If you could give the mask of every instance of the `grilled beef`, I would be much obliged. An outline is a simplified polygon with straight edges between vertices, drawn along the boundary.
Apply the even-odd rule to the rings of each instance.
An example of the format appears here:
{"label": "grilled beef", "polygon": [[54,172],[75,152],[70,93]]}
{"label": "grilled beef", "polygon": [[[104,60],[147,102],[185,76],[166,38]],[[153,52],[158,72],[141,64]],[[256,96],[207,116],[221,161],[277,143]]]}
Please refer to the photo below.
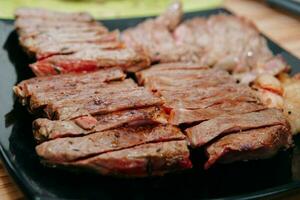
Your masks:
{"label": "grilled beef", "polygon": [[[137,77],[140,84],[142,84],[164,98],[165,102],[163,106],[169,114],[168,122],[175,125],[185,124],[187,137],[191,146],[195,148],[208,144],[208,152],[209,160],[205,166],[207,168],[214,164],[217,159],[223,159],[228,161],[232,158],[232,161],[255,158],[266,158],[271,156],[281,147],[290,145],[290,133],[289,126],[282,112],[276,109],[268,109],[259,99],[256,92],[246,85],[236,83],[232,77],[222,70],[210,69],[198,67],[187,68],[177,67],[185,65],[173,63],[174,67],[172,69],[172,64],[168,64],[166,68],[162,67],[154,67],[137,73]],[[267,130],[262,139],[270,143],[260,143],[260,140],[256,140],[249,144],[249,148],[244,148],[247,144],[252,132],[259,132],[259,130]],[[260,149],[266,149],[265,154],[257,156],[256,151],[260,152]],[[240,149],[236,151],[230,149],[231,144]],[[236,137],[246,142],[240,144],[238,139],[233,139]],[[277,142],[275,138],[280,138],[281,141]],[[215,146],[217,153],[213,154]],[[272,127],[281,127],[276,130]],[[226,138],[233,137],[232,141]],[[201,124],[195,125],[196,122]],[[271,127],[270,129],[264,127]],[[222,148],[223,143],[225,147]],[[233,135],[239,135],[234,137]]]}
{"label": "grilled beef", "polygon": [[56,31],[49,31],[35,36],[27,37],[21,36],[19,40],[22,45],[30,54],[34,54],[38,59],[42,59],[48,57],[52,55],[69,54],[74,53],[88,49],[101,50],[105,49],[109,49],[114,45],[115,47],[111,49],[121,48],[123,45],[118,39],[119,35],[118,31],[107,33],[103,33],[97,30],[95,31],[91,30],[87,32],[72,32],[71,33],[72,29],[69,34],[64,32],[60,33]]}
{"label": "grilled beef", "polygon": [[[224,15],[218,15],[212,16],[207,19],[199,18],[188,20],[182,24],[175,30],[174,34],[177,42],[181,44],[194,44],[205,50],[200,62],[206,66],[212,66],[225,69],[237,73],[251,71],[261,71],[268,72],[263,66],[273,59],[273,54],[269,49],[265,40],[259,33],[254,25],[244,19],[238,17],[222,14]],[[277,66],[277,69],[284,70],[285,65]]]}
{"label": "grilled beef", "polygon": [[[145,75],[146,73],[150,73],[150,74],[155,71],[170,70],[189,70],[193,69],[197,70],[202,69],[208,69],[208,67],[204,66],[201,65],[197,63],[187,62],[173,62],[168,63],[165,63],[155,64],[150,67],[152,68],[147,69],[142,71],[141,75]],[[139,74],[138,72],[137,74]]]}
{"label": "grilled beef", "polygon": [[167,121],[166,117],[163,111],[158,107],[151,107],[147,108],[136,109],[120,111],[102,115],[90,116],[84,116],[77,118],[73,120],[61,121],[52,121],[48,119],[42,118],[38,119],[33,122],[33,131],[36,141],[41,142],[47,140],[63,137],[78,136],[106,130],[120,127],[125,125],[130,126],[138,126],[144,124],[161,123],[165,124]]}
{"label": "grilled beef", "polygon": [[107,42],[104,42],[97,44],[85,42],[81,43],[61,43],[53,45],[48,45],[50,44],[44,45],[39,45],[39,47],[36,47],[36,56],[38,60],[39,60],[55,55],[65,55],[70,54],[86,49],[95,49],[96,52],[97,50],[98,49],[103,50],[107,50],[122,49],[124,46],[124,44],[118,41],[111,41]]}
{"label": "grilled beef", "polygon": [[[94,19],[88,15],[81,13],[68,14],[57,12],[47,11],[43,14],[43,10],[35,9],[21,9],[16,12],[17,19],[15,25],[19,35],[19,40],[25,51],[37,58],[37,62],[30,65],[31,68],[37,76],[43,76],[75,72],[85,72],[94,71],[103,68],[119,66],[126,71],[136,71],[149,66],[150,62],[149,57],[144,53],[125,47],[123,43],[119,40],[119,30],[109,32],[101,23],[96,23]],[[163,23],[167,23],[165,19]]]}
{"label": "grilled beef", "polygon": [[[89,73],[81,75],[60,75],[52,77],[40,78],[35,78],[22,82],[14,88],[15,92],[24,104],[28,104],[30,109],[33,113],[41,109],[51,119],[57,119],[64,120],[71,119],[86,115],[90,115],[105,114],[121,110],[125,110],[133,108],[139,108],[160,105],[163,103],[161,99],[155,96],[144,88],[137,86],[132,80],[128,79],[121,81],[110,82],[106,83],[105,81],[123,78],[124,74],[120,71],[111,73],[111,69],[108,70],[100,71],[93,73]],[[114,68],[115,71],[120,69]],[[96,80],[100,82],[95,83]]]}
{"label": "grilled beef", "polygon": [[186,132],[190,142],[193,147],[198,147],[206,144],[211,141],[215,138],[222,136],[231,132],[235,132],[252,129],[269,126],[280,125],[285,126],[289,126],[281,110],[273,109],[267,109],[257,112],[252,112],[244,114],[239,114],[228,116],[220,116],[210,120],[203,122],[196,126],[187,129]]}
{"label": "grilled beef", "polygon": [[91,15],[90,15],[87,13],[67,13],[63,12],[53,11],[48,10],[39,8],[20,8],[16,10],[15,14],[16,18],[34,18],[51,20],[58,21],[62,20],[65,21],[76,21],[89,22],[94,20]]}
{"label": "grilled beef", "polygon": [[[200,89],[192,94],[192,91],[184,92],[181,90],[180,92],[176,91],[162,91],[158,92],[166,99],[165,107],[172,108],[180,108],[193,109],[191,110],[198,109],[203,109],[222,104],[222,105],[226,106],[230,106],[230,103],[247,102],[252,103],[256,103],[260,101],[258,99],[249,88],[245,87],[236,87],[232,85],[228,87],[216,86],[211,88],[205,89]],[[206,87],[205,82],[201,86]],[[215,88],[219,87],[219,89]]]}
{"label": "grilled beef", "polygon": [[20,17],[15,19],[15,26],[18,32],[22,37],[24,33],[40,31],[46,31],[55,29],[58,30],[68,30],[76,28],[77,29],[81,29],[86,30],[87,28],[91,28],[94,30],[98,28],[100,28],[104,32],[108,32],[108,30],[100,23],[95,21],[87,22],[73,21],[55,20],[48,20],[37,18],[26,18]]}
{"label": "grilled beef", "polygon": [[90,73],[63,75],[59,75],[48,77],[40,77],[28,79],[23,81],[13,88],[15,93],[25,105],[28,99],[34,94],[38,95],[41,92],[48,93],[46,92],[60,91],[64,92],[73,88],[75,88],[80,85],[84,85],[96,82],[100,83],[107,82],[115,80],[123,80],[126,76],[120,68],[112,68],[108,69],[104,69],[96,72]]}
{"label": "grilled beef", "polygon": [[42,91],[37,93],[33,93],[30,98],[29,109],[33,112],[38,109],[42,108],[54,102],[58,102],[64,100],[73,100],[77,99],[88,98],[93,95],[97,94],[98,95],[102,95],[107,94],[112,92],[119,92],[134,89],[138,87],[136,83],[131,79],[126,79],[123,81],[116,81],[108,83],[98,82],[100,83],[89,83],[81,85],[81,84],[75,86],[65,91],[60,90]]}
{"label": "grilled beef", "polygon": [[[163,67],[167,64],[160,64],[145,70],[136,73],[139,83],[146,84],[149,82],[153,82],[153,81],[156,77],[161,78],[166,78],[173,79],[180,78],[179,82],[181,79],[188,80],[200,78],[207,77],[211,77],[214,73],[214,75],[219,77],[220,75],[223,78],[232,79],[227,72],[219,70],[208,70],[208,68],[199,66],[199,67],[178,67],[178,63],[169,63],[167,67]],[[171,65],[175,65],[174,69]]]}
{"label": "grilled beef", "polygon": [[206,148],[206,152],[208,156],[208,160],[205,164],[206,169],[212,166],[215,162],[228,163],[240,160],[248,160],[265,159],[270,157],[277,153],[278,150],[282,148],[287,148],[291,147],[292,143],[292,136],[288,126],[277,125],[274,126],[256,129],[235,133],[225,136],[214,143],[210,145]]}
{"label": "grilled beef", "polygon": [[[259,74],[265,73],[276,75],[283,71],[287,70],[287,65],[280,57],[274,56],[268,47],[266,41],[259,33],[255,26],[248,21],[242,18],[226,14],[214,15],[208,18],[197,17],[179,24],[175,22],[171,29],[163,24],[158,23],[158,19],[165,16],[163,13],[160,17],[143,22],[136,27],[125,30],[122,34],[122,38],[127,45],[138,49],[142,49],[150,55],[152,62],[193,62],[198,63],[203,66],[211,66],[233,72],[239,81],[247,84],[253,81]],[[174,18],[169,17],[171,21]],[[176,14],[177,17],[181,15]],[[177,22],[181,20],[174,20]]]}
{"label": "grilled beef", "polygon": [[258,111],[265,109],[266,107],[263,105],[251,102],[240,102],[236,101],[238,102],[226,102],[221,104],[217,104],[206,108],[193,109],[193,110],[182,108],[176,108],[171,110],[169,119],[169,123],[176,125],[181,124],[190,124],[194,122],[201,122],[207,120],[212,119],[219,116],[228,115],[240,114]]}
{"label": "grilled beef", "polygon": [[100,49],[84,49],[84,50],[68,55],[55,55],[32,64],[30,66],[34,73],[38,76],[42,76],[74,72],[85,72],[94,71],[103,68],[113,67],[117,66],[120,67],[126,71],[136,71],[143,68],[148,67],[149,63],[148,57],[135,51],[131,49],[102,50]]}
{"label": "grilled beef", "polygon": [[[185,66],[181,63],[172,63],[176,66],[173,69],[171,63],[164,69],[164,65],[147,69],[137,73],[138,81],[146,87],[154,91],[165,99],[164,107],[170,111],[170,115],[169,122],[174,124],[187,123],[191,123],[205,120],[222,115],[238,113],[244,113],[264,109],[254,91],[249,88],[248,86],[237,84],[232,76],[223,70],[209,69],[201,67],[187,67],[185,68],[177,66]],[[189,115],[187,118],[183,115]]]}
{"label": "grilled beef", "polygon": [[[20,18],[15,20],[15,26],[19,35],[22,39],[30,37],[36,37],[40,35],[47,34],[48,32],[54,34],[52,33],[63,34],[69,33],[80,32],[84,33],[90,31],[100,33],[108,33],[108,29],[98,22],[80,23],[75,24],[76,22],[74,23],[70,22],[72,25],[68,26],[67,25],[69,22],[59,21],[60,22],[47,21],[40,19],[36,19],[38,18],[33,19],[29,18],[29,19]],[[57,23],[58,25],[55,24]]]}
{"label": "grilled beef", "polygon": [[[164,71],[154,73],[148,76],[142,72],[137,75],[139,82],[143,83],[145,86],[153,91],[173,91],[176,93],[177,90],[181,91],[187,88],[192,89],[191,91],[197,90],[199,88],[211,87],[235,82],[233,78],[228,75],[226,71],[206,70],[199,70],[198,72],[194,70],[162,70]],[[212,78],[213,75],[216,78]],[[186,92],[190,90],[185,90]]]}
{"label": "grilled beef", "polygon": [[80,137],[66,138],[60,138],[53,140],[44,142],[36,147],[37,154],[49,162],[69,162],[107,152],[118,150],[135,146],[148,143],[160,142],[174,140],[184,140],[185,137],[178,128],[168,125],[166,126],[160,125],[158,126],[143,126],[126,128],[122,128],[99,132]]}
{"label": "grilled beef", "polygon": [[84,115],[88,115],[89,114],[93,115],[100,114],[104,114],[116,111],[129,109],[132,108],[139,108],[143,107],[160,105],[164,102],[160,98],[156,97],[150,92],[142,88],[137,88],[135,89],[108,93],[102,96],[102,95],[95,94],[91,96],[78,98],[79,99],[64,100],[53,102],[46,107],[45,111],[48,117],[52,119],[58,119],[62,120],[71,119]]}
{"label": "grilled beef", "polygon": [[[38,60],[29,66],[37,76],[43,76],[68,73],[74,74],[35,78],[21,82],[13,89],[23,104],[27,104],[31,112],[43,111],[49,119],[38,119],[33,122],[34,136],[39,144],[36,148],[37,153],[45,163],[56,166],[75,167],[93,170],[104,175],[139,176],[161,175],[168,172],[191,168],[187,139],[193,148],[204,146],[208,156],[205,169],[217,162],[230,162],[241,160],[267,158],[275,154],[279,149],[290,147],[292,143],[289,125],[280,110],[266,108],[253,90],[247,84],[261,73],[275,75],[287,69],[283,60],[279,57],[274,57],[268,48],[264,39],[252,24],[241,18],[225,15],[218,15],[207,18],[195,18],[180,24],[182,13],[181,4],[176,2],[157,18],[147,20],[136,27],[124,31],[121,36],[124,41],[120,40],[118,31],[109,32],[107,28],[86,13],[73,13],[69,14],[38,9],[21,9],[16,12],[17,19],[15,23],[20,42],[24,49]],[[122,71],[135,72],[145,68],[156,61],[161,63],[135,74],[139,84],[146,87],[138,86],[132,79],[125,79],[126,75]],[[183,125],[187,138],[175,125]],[[98,70],[97,72],[78,74]]]}
{"label": "grilled beef", "polygon": [[185,141],[172,141],[168,142],[153,143],[141,145],[131,148],[102,154],[89,158],[69,163],[58,163],[63,164],[67,167],[77,167],[85,169],[92,170],[104,175],[135,177],[155,176],[162,175],[172,172],[192,168],[192,164],[189,158],[189,152]]}
{"label": "grilled beef", "polygon": [[176,2],[169,7],[163,14],[156,18],[147,20],[144,22],[133,28],[130,28],[124,31],[122,35],[122,38],[126,45],[135,49],[145,51],[150,57],[152,62],[160,62],[181,61],[189,61],[195,55],[197,51],[192,46],[180,49],[176,48],[176,44],[172,34],[172,32],[177,26],[181,20],[182,13],[182,9],[180,3]]}

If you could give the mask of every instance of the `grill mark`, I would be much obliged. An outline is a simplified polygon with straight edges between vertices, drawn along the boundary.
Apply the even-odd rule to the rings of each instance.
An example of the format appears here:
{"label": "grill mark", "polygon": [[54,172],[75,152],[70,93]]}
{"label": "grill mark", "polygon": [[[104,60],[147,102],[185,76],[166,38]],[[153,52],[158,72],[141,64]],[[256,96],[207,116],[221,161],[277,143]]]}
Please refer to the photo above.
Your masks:
{"label": "grill mark", "polygon": [[[135,148],[133,147],[141,146],[147,144],[152,144],[165,142],[178,141],[183,141],[187,139],[175,138],[173,139],[165,139],[157,141],[152,141],[146,142],[139,144],[133,145],[126,147],[119,148],[117,149],[104,151],[100,153],[95,153],[85,156],[83,156],[79,158],[69,161],[62,161],[65,163],[70,163],[79,161],[95,157],[96,156],[106,153],[117,151],[128,149]],[[50,160],[49,162],[51,162]]]}

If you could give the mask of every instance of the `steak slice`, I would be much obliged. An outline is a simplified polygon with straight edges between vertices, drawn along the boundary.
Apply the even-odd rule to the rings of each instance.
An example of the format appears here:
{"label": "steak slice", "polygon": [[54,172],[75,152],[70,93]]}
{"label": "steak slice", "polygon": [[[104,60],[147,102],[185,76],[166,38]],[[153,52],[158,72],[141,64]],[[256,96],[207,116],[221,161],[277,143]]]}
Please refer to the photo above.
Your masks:
{"label": "steak slice", "polygon": [[247,71],[252,69],[252,67],[257,67],[272,57],[272,53],[268,48],[265,39],[261,36],[256,28],[253,24],[246,20],[235,16],[221,14],[219,15],[213,15],[207,19],[199,18],[188,20],[179,26],[174,33],[176,39],[178,43],[189,44],[193,44],[205,49],[205,52],[202,56],[201,63],[208,66],[213,66],[231,71],[239,72],[240,71]]}
{"label": "steak slice", "polygon": [[140,145],[129,149],[125,149],[117,151],[102,154],[89,158],[73,162],[67,163],[58,163],[61,165],[68,167],[77,167],[80,169],[85,169],[90,170],[103,175],[108,175],[128,177],[136,177],[157,176],[161,176],[167,173],[188,169],[192,168],[192,164],[189,158],[189,152],[187,146],[186,141],[172,141],[168,142],[163,142],[147,144]]}
{"label": "steak slice", "polygon": [[77,43],[67,43],[69,42],[54,44],[56,45],[50,44],[44,45],[40,45],[40,47],[36,47],[36,56],[38,60],[41,60],[54,55],[64,55],[68,54],[75,53],[83,49],[96,49],[94,50],[100,49],[109,50],[120,49],[124,47],[124,44],[120,42],[114,41],[110,42],[96,43],[86,43],[88,42],[81,43],[75,42]]}
{"label": "steak slice", "polygon": [[22,81],[16,86],[13,89],[16,95],[25,103],[27,99],[33,94],[37,94],[40,92],[47,92],[60,90],[65,91],[75,87],[79,85],[82,85],[94,82],[107,82],[115,80],[123,80],[126,76],[120,68],[115,67],[115,68],[104,69],[96,72],[89,73],[75,74],[59,75],[44,77],[37,77]]}
{"label": "steak slice", "polygon": [[[143,73],[143,74],[149,71],[153,71],[170,70],[200,70],[209,69],[209,68],[198,63],[186,62],[173,62],[169,63],[161,63],[152,65],[151,68],[143,70],[141,73]],[[139,74],[138,72],[137,74]]]}
{"label": "steak slice", "polygon": [[[54,31],[50,32],[50,31],[44,33],[33,37],[20,37],[19,39],[21,44],[26,50],[30,54],[45,54],[42,49],[46,49],[57,44],[71,44],[75,43],[84,44],[84,43],[99,44],[99,48],[97,48],[101,50],[105,49],[100,47],[102,43],[106,43],[119,42],[119,31],[116,31],[105,33],[97,31],[92,31],[84,32],[80,31],[75,32],[67,33],[68,32],[58,33]],[[64,46],[63,49],[67,49]],[[93,50],[96,51],[95,47]],[[81,49],[86,49],[85,47]]]}
{"label": "steak slice", "polygon": [[[205,77],[209,77],[213,74],[223,77],[229,77],[228,73],[226,71],[216,70],[209,70],[209,69],[205,67],[201,67],[200,69],[194,68],[196,69],[186,69],[182,67],[182,68],[175,69],[169,68],[164,69],[161,67],[156,68],[154,64],[154,67],[149,68],[136,73],[136,76],[139,82],[145,84],[152,81],[151,78],[157,77],[170,78],[178,78],[182,79],[183,78],[188,79],[192,79]],[[161,66],[167,65],[165,64],[158,64]]]}
{"label": "steak slice", "polygon": [[181,20],[182,12],[181,4],[177,2],[170,6],[168,10],[160,16],[154,19],[150,19],[143,22],[133,28],[129,28],[122,33],[122,38],[126,45],[135,49],[145,51],[150,57],[152,62],[160,61],[164,57],[169,55],[160,56],[163,52],[174,51],[176,50],[175,41],[172,35],[171,31],[174,30]]}
{"label": "steak slice", "polygon": [[69,162],[93,156],[103,153],[127,148],[132,147],[143,144],[156,142],[160,142],[174,140],[184,140],[185,137],[178,128],[168,125],[161,125],[157,126],[146,126],[132,127],[122,128],[99,132],[80,137],[66,138],[60,138],[53,140],[44,142],[36,147],[37,154],[48,162],[60,163],[61,162]]}
{"label": "steak slice", "polygon": [[207,82],[202,84],[196,89],[184,92],[180,87],[179,91],[174,90],[172,91],[161,91],[157,93],[161,94],[165,98],[165,102],[164,106],[171,109],[174,108],[197,109],[203,109],[208,108],[212,106],[220,104],[229,103],[248,102],[259,103],[259,99],[249,87],[245,87],[237,85],[229,84],[221,86],[221,84],[216,86],[210,87],[208,80]]}
{"label": "steak slice", "polygon": [[258,112],[254,112],[242,114],[238,114],[229,116],[220,116],[210,120],[201,123],[197,125],[186,130],[187,135],[190,142],[193,147],[199,147],[206,144],[216,138],[232,132],[237,132],[257,128],[278,125],[288,126],[288,123],[285,118],[281,110],[275,109],[267,109]]}
{"label": "steak slice", "polygon": [[234,83],[235,81],[226,71],[220,70],[204,70],[206,69],[198,70],[177,69],[175,70],[151,70],[151,68],[148,70],[144,70],[137,73],[137,77],[140,84],[143,84],[150,89],[159,91],[164,90],[178,90],[179,88],[203,87],[216,85],[221,84],[230,83]]}
{"label": "steak slice", "polygon": [[206,152],[209,159],[205,164],[206,170],[217,162],[224,163],[228,163],[241,160],[248,160],[265,159],[270,157],[277,153],[278,150],[282,148],[287,148],[291,147],[292,143],[292,137],[291,132],[288,126],[277,125],[275,126],[261,128],[245,131],[238,133],[234,133],[223,137],[210,145],[206,148]]}
{"label": "steak slice", "polygon": [[[203,50],[200,56],[199,63],[205,66],[212,66],[216,68],[223,69],[230,71],[237,75],[238,79],[242,82],[247,84],[254,80],[258,75],[263,73],[278,74],[288,68],[285,63],[276,58],[269,49],[266,41],[260,34],[256,27],[250,22],[242,18],[231,15],[218,14],[220,15],[211,15],[208,19],[197,17],[186,21],[176,28],[174,35],[177,44],[194,45]],[[274,67],[265,67],[272,65]]]}
{"label": "steak slice", "polygon": [[104,95],[99,95],[97,94],[90,96],[77,99],[65,100],[54,102],[48,105],[45,109],[47,116],[51,119],[57,119],[62,120],[71,119],[84,115],[92,114],[90,115],[104,114],[116,111],[129,109],[134,108],[138,108],[151,106],[162,105],[163,103],[162,99],[153,95],[150,91],[148,91],[144,88],[140,87],[135,89],[128,90],[108,93]]}
{"label": "steak slice", "polygon": [[33,33],[34,31],[35,35],[37,31],[43,31],[47,32],[49,30],[74,30],[72,29],[81,30],[92,29],[94,30],[100,28],[104,32],[108,32],[107,28],[106,28],[100,23],[95,21],[89,22],[70,21],[66,21],[60,20],[61,21],[51,20],[47,20],[36,18],[17,18],[14,24],[17,31],[20,35],[21,36],[26,36],[28,32],[29,33]]}
{"label": "steak slice", "polygon": [[[52,26],[50,26],[52,22],[42,20],[38,19],[27,19],[19,18],[15,20],[15,26],[20,37],[24,38],[31,37],[35,37],[49,32],[54,33],[54,32],[59,34],[64,33],[82,32],[86,32],[95,31],[99,33],[108,33],[108,29],[99,23],[95,22],[89,23],[78,23],[78,27],[76,26],[55,26],[55,24],[52,24]],[[47,23],[49,23],[49,26],[47,26]]]}
{"label": "steak slice", "polygon": [[147,67],[150,63],[148,57],[143,54],[138,53],[131,49],[108,50],[94,49],[83,49],[83,50],[70,55],[55,55],[32,64],[30,66],[34,73],[38,76],[42,76],[58,74],[76,72],[83,72],[94,71],[103,68],[113,67],[117,66],[120,67],[126,71],[136,71],[143,68]]}
{"label": "steak slice", "polygon": [[159,107],[150,107],[148,108],[144,108],[131,110],[127,110],[115,112],[103,115],[97,115],[93,117],[89,116],[84,116],[77,118],[73,120],[61,121],[52,121],[48,119],[42,118],[38,119],[33,122],[33,133],[36,140],[40,142],[57,138],[78,136],[106,130],[116,128],[127,125],[129,126],[146,124],[161,123],[165,124],[167,121],[165,114]]}
{"label": "steak slice", "polygon": [[219,116],[230,115],[247,113],[251,112],[258,111],[265,109],[266,107],[262,105],[256,103],[248,102],[232,101],[234,102],[226,102],[221,104],[217,104],[209,107],[207,108],[202,108],[190,110],[189,109],[179,108],[172,109],[170,115],[168,122],[175,125],[184,124],[190,124],[196,122],[200,122],[218,117]]}
{"label": "steak slice", "polygon": [[46,105],[64,100],[72,100],[86,98],[89,96],[97,94],[98,95],[103,95],[109,93],[113,92],[112,91],[116,92],[134,89],[138,87],[136,83],[131,79],[126,79],[123,81],[116,81],[107,83],[99,82],[94,83],[96,82],[89,83],[82,85],[77,85],[72,88],[69,88],[67,91],[63,90],[45,91],[32,94],[30,100],[29,107],[31,111],[34,111],[41,108],[46,106]]}
{"label": "steak slice", "polygon": [[158,76],[156,77],[152,77],[147,80],[144,85],[148,88],[153,91],[175,91],[185,89],[190,89],[186,91],[193,89],[208,87],[213,87],[229,83],[234,83],[234,80],[230,77],[225,77],[221,78],[217,77],[213,79],[211,78],[206,79],[201,77],[197,77],[197,75],[193,75],[185,77],[181,77],[184,75],[179,75],[176,77],[163,77]]}
{"label": "steak slice", "polygon": [[87,22],[94,21],[93,17],[89,14],[84,12],[70,13],[61,12],[57,11],[52,11],[40,8],[20,8],[15,11],[15,17],[18,18],[36,18],[45,20],[62,21],[72,21]]}

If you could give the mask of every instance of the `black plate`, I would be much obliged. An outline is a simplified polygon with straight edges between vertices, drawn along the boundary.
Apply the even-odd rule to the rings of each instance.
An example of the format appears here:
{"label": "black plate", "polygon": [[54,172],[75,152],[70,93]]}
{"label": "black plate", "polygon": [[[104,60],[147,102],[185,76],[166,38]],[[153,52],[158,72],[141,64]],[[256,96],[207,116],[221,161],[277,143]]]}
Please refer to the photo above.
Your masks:
{"label": "black plate", "polygon": [[[228,165],[218,165],[205,172],[201,167],[201,156],[193,156],[199,161],[199,165],[192,170],[177,174],[173,174],[161,177],[138,179],[120,179],[91,174],[79,174],[57,169],[49,169],[41,165],[34,150],[34,142],[31,129],[32,118],[20,104],[15,101],[12,90],[13,85],[26,78],[33,76],[27,65],[31,62],[18,45],[17,35],[13,30],[12,21],[2,20],[0,24],[0,42],[1,46],[0,53],[0,103],[0,114],[1,120],[0,129],[1,157],[8,171],[28,198],[33,199],[139,199],[180,199],[237,198],[248,199],[269,196],[300,188],[300,139],[295,137],[296,145],[293,150],[281,152],[271,159],[259,161],[240,162]],[[274,53],[281,54],[292,67],[294,73],[300,70],[300,61],[272,42],[268,40],[270,47]],[[111,29],[119,28],[123,29],[129,26],[134,26],[145,18],[132,19],[110,20],[102,22]],[[205,16],[222,12],[228,12],[221,9],[190,13],[185,16],[189,18],[195,16]]]}
{"label": "black plate", "polygon": [[300,3],[295,0],[267,0],[267,3],[271,5],[272,6],[283,9],[287,9],[286,10],[294,13],[295,14],[300,15]]}

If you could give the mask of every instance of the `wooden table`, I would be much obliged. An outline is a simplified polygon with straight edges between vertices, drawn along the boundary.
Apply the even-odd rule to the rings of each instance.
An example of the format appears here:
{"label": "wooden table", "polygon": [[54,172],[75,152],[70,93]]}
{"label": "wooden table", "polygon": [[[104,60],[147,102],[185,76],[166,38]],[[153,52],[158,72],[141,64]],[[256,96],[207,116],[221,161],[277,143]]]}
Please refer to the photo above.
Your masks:
{"label": "wooden table", "polygon": [[[262,32],[276,42],[296,56],[300,58],[300,17],[295,16],[283,11],[275,10],[268,7],[261,1],[235,0],[224,0],[224,7],[239,15],[247,17],[255,23],[261,32]],[[23,195],[18,188],[13,182],[0,163],[0,200],[24,199]],[[300,199],[300,193],[296,192],[292,192],[294,193],[284,196],[284,199],[293,200]]]}

